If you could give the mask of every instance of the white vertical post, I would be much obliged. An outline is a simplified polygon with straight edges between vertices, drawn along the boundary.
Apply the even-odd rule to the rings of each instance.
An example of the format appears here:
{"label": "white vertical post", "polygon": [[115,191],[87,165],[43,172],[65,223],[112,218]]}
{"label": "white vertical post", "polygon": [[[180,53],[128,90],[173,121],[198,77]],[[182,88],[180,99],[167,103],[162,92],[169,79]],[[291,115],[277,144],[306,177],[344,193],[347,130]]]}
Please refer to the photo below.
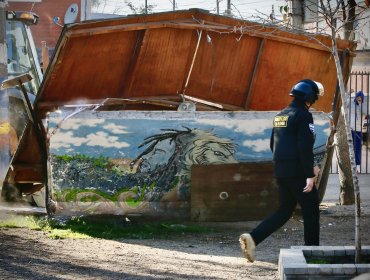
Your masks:
{"label": "white vertical post", "polygon": [[5,6],[7,5],[7,1],[3,0],[0,0],[0,82],[7,78],[8,75],[7,70],[7,66],[6,47],[6,21]]}

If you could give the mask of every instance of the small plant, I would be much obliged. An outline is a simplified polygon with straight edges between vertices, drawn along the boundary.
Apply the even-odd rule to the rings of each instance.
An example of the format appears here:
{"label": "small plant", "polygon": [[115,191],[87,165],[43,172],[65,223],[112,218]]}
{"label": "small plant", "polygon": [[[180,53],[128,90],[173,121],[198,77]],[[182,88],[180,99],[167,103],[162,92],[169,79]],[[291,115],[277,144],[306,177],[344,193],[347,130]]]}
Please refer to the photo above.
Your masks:
{"label": "small plant", "polygon": [[33,217],[17,216],[10,216],[5,219],[1,220],[0,221],[0,228],[29,228],[33,230],[41,230],[43,226],[39,223],[37,219]]}

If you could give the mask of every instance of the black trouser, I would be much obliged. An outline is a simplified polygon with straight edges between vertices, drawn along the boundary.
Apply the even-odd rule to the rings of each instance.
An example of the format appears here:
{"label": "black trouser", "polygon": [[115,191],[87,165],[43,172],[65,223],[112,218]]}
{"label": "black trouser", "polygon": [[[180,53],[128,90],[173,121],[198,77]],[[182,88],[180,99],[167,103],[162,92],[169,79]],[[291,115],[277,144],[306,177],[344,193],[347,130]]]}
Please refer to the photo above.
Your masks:
{"label": "black trouser", "polygon": [[257,245],[287,222],[291,218],[292,214],[295,209],[297,202],[299,203],[302,209],[302,213],[304,222],[304,237],[305,245],[319,245],[319,233],[320,229],[319,212],[319,205],[318,192],[315,186],[310,193],[304,193],[303,190],[306,184],[306,178],[278,178],[277,181],[279,189],[279,195],[280,205],[277,211],[260,223],[251,233],[251,235],[256,245]]}

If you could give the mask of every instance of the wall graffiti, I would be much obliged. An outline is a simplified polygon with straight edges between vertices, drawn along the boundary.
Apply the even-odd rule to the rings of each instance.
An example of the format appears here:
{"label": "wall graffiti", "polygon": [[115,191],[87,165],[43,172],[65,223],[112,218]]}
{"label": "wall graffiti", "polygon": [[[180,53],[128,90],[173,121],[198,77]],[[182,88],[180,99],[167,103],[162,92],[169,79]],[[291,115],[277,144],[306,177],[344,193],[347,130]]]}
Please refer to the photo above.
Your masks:
{"label": "wall graffiti", "polygon": [[[134,112],[86,112],[61,122],[64,117],[56,114],[51,115],[49,121],[51,135],[50,144],[53,184],[53,198],[69,209],[75,209],[76,211],[125,213],[139,211],[158,211],[171,205],[178,208],[188,207],[190,196],[191,166],[195,164],[206,165],[271,160],[271,153],[269,149],[269,141],[274,113],[258,112],[148,112],[132,111]],[[325,116],[316,113],[317,146],[324,144],[330,128]]]}

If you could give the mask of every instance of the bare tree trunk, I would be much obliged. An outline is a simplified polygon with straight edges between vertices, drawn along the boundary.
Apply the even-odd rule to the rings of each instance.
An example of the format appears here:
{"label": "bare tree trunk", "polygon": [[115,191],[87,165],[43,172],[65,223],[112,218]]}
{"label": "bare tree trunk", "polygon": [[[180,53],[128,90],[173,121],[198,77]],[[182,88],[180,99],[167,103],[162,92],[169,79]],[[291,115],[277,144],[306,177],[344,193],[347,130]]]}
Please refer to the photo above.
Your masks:
{"label": "bare tree trunk", "polygon": [[349,152],[350,147],[348,145],[348,141],[346,133],[345,124],[344,119],[342,114],[340,114],[338,120],[336,128],[335,140],[336,144],[335,148],[338,165],[338,171],[339,175],[340,187],[339,203],[342,205],[350,205],[355,203],[355,199],[353,181],[351,168],[351,164]]}
{"label": "bare tree trunk", "polygon": [[[349,205],[355,203],[354,187],[351,169],[351,165],[349,153],[349,148],[353,148],[348,146],[348,141],[346,133],[345,124],[342,114],[341,116],[340,114],[336,129],[338,130],[335,136],[335,141],[337,144],[335,148],[337,157],[338,167],[340,186],[340,190],[339,203],[342,205]],[[345,26],[344,34],[346,39],[348,40],[354,32],[353,28],[354,24],[356,3],[354,0],[348,0],[348,19],[345,10],[343,12],[343,20],[346,21]],[[345,5],[343,1],[342,5]],[[346,109],[348,107],[343,107]]]}
{"label": "bare tree trunk", "polygon": [[343,77],[342,70],[339,58],[337,45],[336,42],[335,31],[332,27],[332,46],[333,54],[337,70],[337,75],[341,96],[342,104],[342,108],[341,113],[343,117],[344,121],[344,126],[346,134],[348,146],[349,155],[351,166],[352,176],[354,189],[355,199],[355,249],[356,247],[355,258],[355,263],[359,263],[361,255],[361,247],[360,224],[361,211],[360,206],[360,193],[356,168],[355,158],[353,146],[353,141],[349,124],[348,110],[345,110],[348,106],[346,90],[345,89]]}

